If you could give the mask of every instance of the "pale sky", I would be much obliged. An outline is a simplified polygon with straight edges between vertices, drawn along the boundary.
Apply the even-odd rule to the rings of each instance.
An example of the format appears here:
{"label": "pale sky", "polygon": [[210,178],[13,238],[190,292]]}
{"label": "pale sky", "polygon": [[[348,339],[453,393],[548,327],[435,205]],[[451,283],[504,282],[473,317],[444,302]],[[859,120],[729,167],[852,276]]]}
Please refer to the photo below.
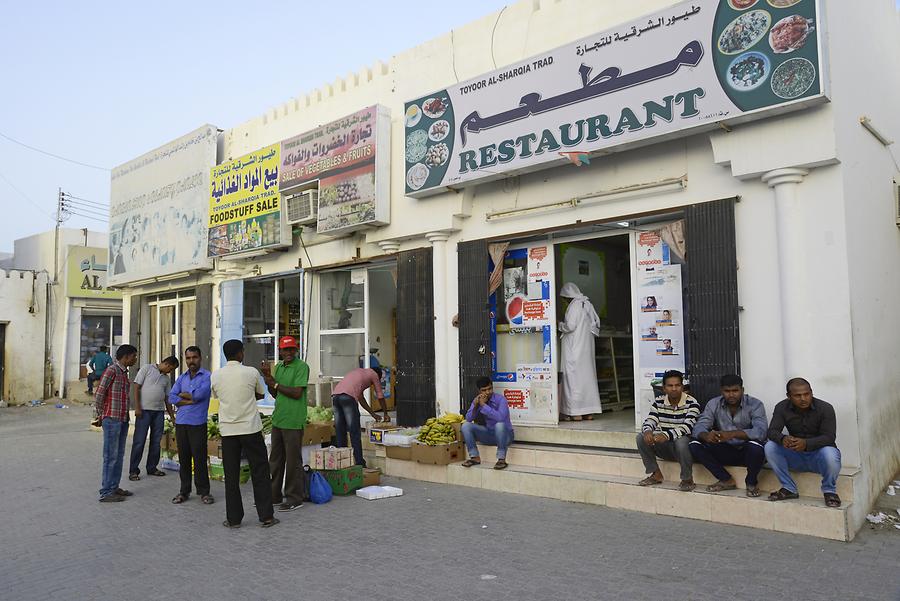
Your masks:
{"label": "pale sky", "polygon": [[[360,0],[243,2],[198,0],[189,2],[167,0],[149,3],[52,1],[6,3],[0,23],[0,72],[4,73],[0,108],[0,252],[12,252],[14,239],[53,228],[57,188],[87,201],[82,207],[101,207],[109,203],[109,171],[77,165],[41,154],[9,141],[6,136],[35,148],[99,167],[113,167],[209,122],[225,130],[259,115],[275,105],[400,52],[502,8],[504,0],[457,0],[441,3],[407,0]],[[73,215],[63,226],[107,231],[107,223]]]}

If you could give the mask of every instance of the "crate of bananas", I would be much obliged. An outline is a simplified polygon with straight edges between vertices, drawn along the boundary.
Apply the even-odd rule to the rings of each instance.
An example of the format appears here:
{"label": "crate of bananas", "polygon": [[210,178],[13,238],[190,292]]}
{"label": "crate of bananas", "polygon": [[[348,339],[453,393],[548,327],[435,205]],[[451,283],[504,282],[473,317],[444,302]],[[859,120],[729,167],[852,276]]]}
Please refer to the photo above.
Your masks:
{"label": "crate of bananas", "polygon": [[417,439],[419,442],[430,446],[453,443],[459,441],[459,424],[461,424],[464,418],[461,414],[450,413],[437,418],[429,418],[421,428]]}

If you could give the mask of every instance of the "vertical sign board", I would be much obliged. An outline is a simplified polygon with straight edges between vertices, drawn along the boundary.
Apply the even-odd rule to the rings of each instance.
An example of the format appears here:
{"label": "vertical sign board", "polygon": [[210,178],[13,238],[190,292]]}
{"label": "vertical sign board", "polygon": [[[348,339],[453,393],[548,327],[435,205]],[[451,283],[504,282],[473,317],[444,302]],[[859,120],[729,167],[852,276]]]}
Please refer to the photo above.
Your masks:
{"label": "vertical sign board", "polygon": [[113,169],[111,175],[111,184],[108,285],[118,286],[139,280],[212,267],[206,254],[209,171],[216,161],[218,129],[211,125],[205,125],[197,130]]}
{"label": "vertical sign board", "polygon": [[823,68],[822,17],[816,0],[689,0],[531,58],[407,102],[404,115],[406,195],[420,198],[452,188],[561,164],[560,152],[590,152],[624,148],[647,139],[689,135],[723,122],[737,123],[810,106],[827,100]]}
{"label": "vertical sign board", "polygon": [[492,374],[495,389],[507,399],[512,422],[526,424],[556,424],[558,420],[558,403],[556,365],[555,299],[553,246],[547,241],[508,250],[504,259],[503,284],[490,298],[491,350]]}

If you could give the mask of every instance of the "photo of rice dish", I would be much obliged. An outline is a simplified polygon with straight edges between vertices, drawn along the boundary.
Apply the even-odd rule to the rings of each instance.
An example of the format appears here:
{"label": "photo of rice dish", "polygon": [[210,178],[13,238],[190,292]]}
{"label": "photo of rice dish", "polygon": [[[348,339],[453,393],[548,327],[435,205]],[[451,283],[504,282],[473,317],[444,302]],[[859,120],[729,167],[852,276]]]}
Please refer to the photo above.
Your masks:
{"label": "photo of rice dish", "polygon": [[408,171],[406,181],[409,188],[413,190],[418,190],[424,185],[428,177],[430,170],[423,163],[417,163]]}
{"label": "photo of rice dish", "polygon": [[422,160],[425,156],[427,149],[428,133],[424,130],[415,130],[408,134],[406,141],[406,161],[410,163],[416,163]]}
{"label": "photo of rice dish", "polygon": [[759,0],[728,0],[729,5],[736,10],[744,10],[751,7],[756,4]]}
{"label": "photo of rice dish", "polygon": [[757,88],[767,80],[770,70],[770,61],[765,55],[759,52],[753,51],[744,54],[735,59],[728,67],[727,75],[729,86],[738,91],[748,91]]}
{"label": "photo of rice dish", "polygon": [[771,14],[764,10],[754,10],[743,14],[732,21],[722,32],[718,40],[718,48],[723,54],[730,55],[738,54],[750,48],[760,41],[766,34],[771,24]]}
{"label": "photo of rice dish", "polygon": [[803,58],[794,58],[786,61],[775,69],[771,78],[771,89],[778,97],[789,100],[800,97],[809,90],[816,78],[816,69],[812,62]]}
{"label": "photo of rice dish", "polygon": [[767,0],[770,6],[774,8],[787,8],[793,6],[802,0]]}
{"label": "photo of rice dish", "polygon": [[798,49],[802,47],[806,41],[810,33],[814,30],[813,21],[799,15],[793,15],[784,18],[777,22],[772,28],[769,34],[769,43],[774,52],[779,54],[788,53]]}

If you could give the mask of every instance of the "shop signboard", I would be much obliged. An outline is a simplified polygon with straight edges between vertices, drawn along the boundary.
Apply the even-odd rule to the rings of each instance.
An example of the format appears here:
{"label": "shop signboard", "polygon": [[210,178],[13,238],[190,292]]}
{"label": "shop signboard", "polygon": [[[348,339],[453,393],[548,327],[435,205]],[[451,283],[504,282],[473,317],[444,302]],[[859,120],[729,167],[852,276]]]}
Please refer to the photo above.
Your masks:
{"label": "shop signboard", "polygon": [[823,19],[816,0],[695,0],[683,2],[484,75],[406,102],[404,119],[406,195],[423,197],[446,189],[557,165],[564,161],[560,153],[621,150],[637,143],[695,133],[724,122],[733,124],[810,106],[826,100],[827,89],[823,67]]}
{"label": "shop signboard", "polygon": [[69,246],[66,269],[66,295],[71,298],[84,298],[121,300],[121,291],[108,287],[108,249],[78,246]]}
{"label": "shop signboard", "polygon": [[317,232],[327,234],[338,234],[370,226],[387,225],[390,219],[390,203],[389,192],[390,119],[388,110],[381,106],[372,106],[303,134],[281,142],[280,189],[284,193],[318,181],[319,200],[317,222]]}
{"label": "shop signboard", "polygon": [[113,169],[111,179],[108,284],[118,286],[150,278],[212,267],[206,254],[209,171],[216,161],[218,131],[214,125],[205,125],[190,133]]}
{"label": "shop signboard", "polygon": [[290,235],[285,236],[279,191],[280,144],[274,144],[214,167],[210,171],[210,189],[208,217],[208,257],[215,257],[239,254],[246,256],[268,252],[274,248],[290,244]]}

